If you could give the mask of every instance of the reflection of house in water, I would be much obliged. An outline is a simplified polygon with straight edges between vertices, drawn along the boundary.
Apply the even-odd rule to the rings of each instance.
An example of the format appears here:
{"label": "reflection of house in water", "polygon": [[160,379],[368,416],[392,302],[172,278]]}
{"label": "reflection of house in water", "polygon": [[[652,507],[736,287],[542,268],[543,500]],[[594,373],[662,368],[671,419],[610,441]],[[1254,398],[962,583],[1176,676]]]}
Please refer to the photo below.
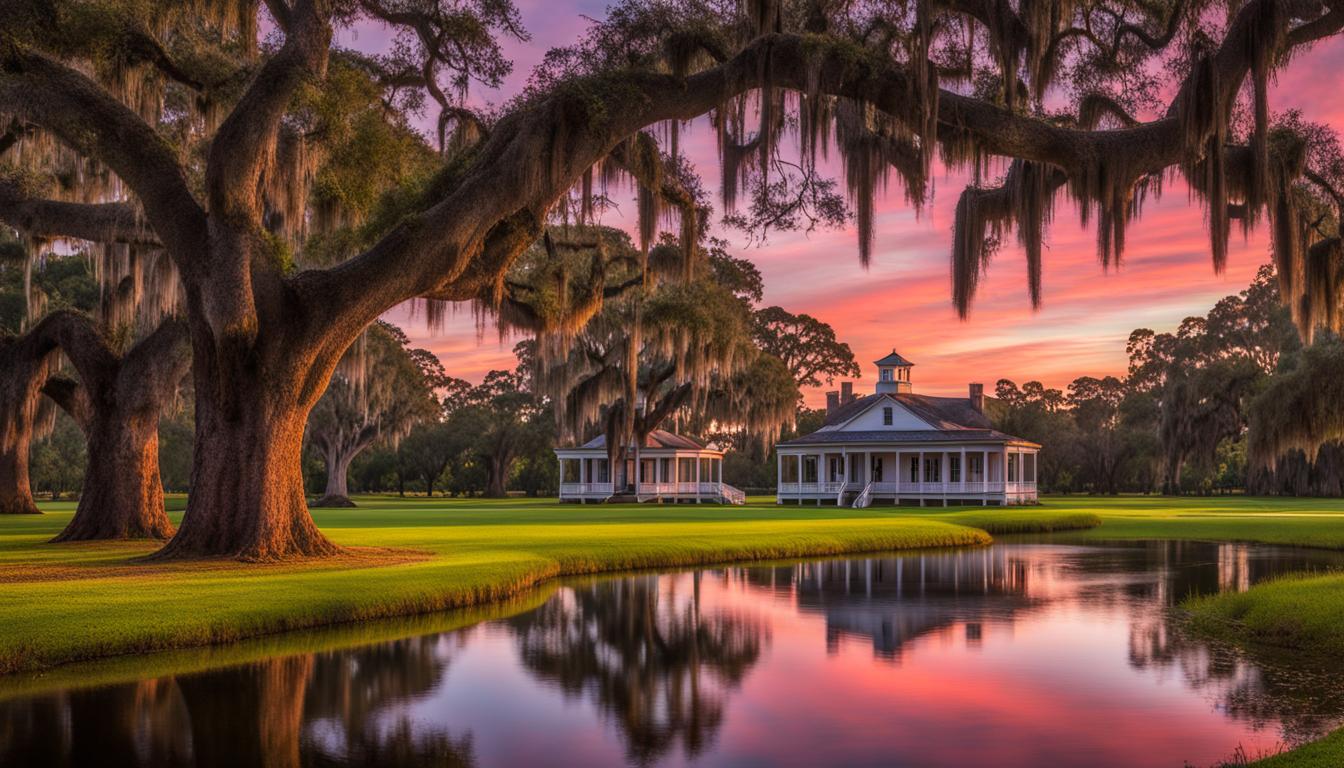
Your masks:
{"label": "reflection of house in water", "polygon": [[757,587],[794,594],[799,610],[825,615],[828,647],[833,653],[844,636],[870,638],[877,656],[896,659],[904,645],[923,635],[965,622],[966,641],[977,645],[983,638],[983,623],[1010,619],[1014,612],[1031,604],[1027,594],[1029,562],[1000,548],[967,551],[801,564],[778,569],[748,569],[748,582]]}

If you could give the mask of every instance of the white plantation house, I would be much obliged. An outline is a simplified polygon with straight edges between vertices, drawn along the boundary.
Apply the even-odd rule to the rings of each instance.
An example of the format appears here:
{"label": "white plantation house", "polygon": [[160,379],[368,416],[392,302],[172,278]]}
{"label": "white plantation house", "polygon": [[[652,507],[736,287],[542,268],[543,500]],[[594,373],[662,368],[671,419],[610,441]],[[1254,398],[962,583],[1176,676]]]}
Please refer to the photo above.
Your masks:
{"label": "white plantation house", "polygon": [[560,500],[577,502],[602,501],[714,502],[740,505],[746,501],[743,492],[722,482],[723,451],[716,447],[703,445],[692,439],[663,430],[656,430],[648,435],[642,446],[630,445],[625,452],[625,460],[616,464],[613,472],[604,437],[600,436],[578,447],[554,449],[559,462]]}
{"label": "white plantation house", "polygon": [[983,386],[971,383],[968,398],[932,397],[913,393],[911,383],[912,364],[894,351],[876,362],[878,377],[875,394],[855,398],[847,381],[840,392],[828,393],[827,418],[816,432],[778,444],[778,503],[826,502],[863,508],[876,500],[899,503],[1009,505],[1037,503],[1036,479],[1038,444],[994,430],[984,410]]}

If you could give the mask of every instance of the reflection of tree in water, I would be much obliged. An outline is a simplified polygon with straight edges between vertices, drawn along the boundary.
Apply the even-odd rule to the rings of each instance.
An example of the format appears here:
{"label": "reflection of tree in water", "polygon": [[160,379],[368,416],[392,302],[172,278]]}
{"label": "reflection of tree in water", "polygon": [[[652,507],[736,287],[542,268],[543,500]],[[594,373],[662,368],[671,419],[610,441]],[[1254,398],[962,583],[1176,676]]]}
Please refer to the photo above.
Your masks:
{"label": "reflection of tree in water", "polygon": [[398,705],[430,691],[442,676],[448,662],[435,653],[434,638],[413,638],[377,646],[316,656],[292,656],[183,676],[0,702],[0,766],[168,766],[297,768],[301,766],[466,766],[474,764],[470,735],[455,739],[443,730],[424,727],[393,711]]}
{"label": "reflection of tree in water", "polygon": [[604,713],[614,719],[626,739],[628,758],[642,764],[652,763],[680,743],[690,758],[709,747],[723,721],[727,693],[737,687],[759,658],[763,643],[768,642],[767,630],[759,621],[722,611],[702,612],[699,603],[699,574],[694,575],[691,596],[677,596],[674,586],[660,594],[657,576],[606,581],[566,591],[534,611],[511,620],[525,665],[541,678],[558,684],[569,696],[590,695]]}
{"label": "reflection of tree in water", "polygon": [[150,680],[131,684],[65,692],[24,699],[0,702],[0,766],[166,766],[191,765],[191,748],[186,717],[176,687],[169,681]]}
{"label": "reflection of tree in water", "polygon": [[304,764],[308,766],[348,765],[371,766],[466,766],[475,764],[470,733],[455,740],[447,731],[413,723],[405,713],[394,710],[431,692],[443,677],[449,663],[440,650],[440,636],[422,636],[359,649],[318,655],[305,702]]}
{"label": "reflection of tree in water", "polygon": [[1344,665],[1284,655],[1267,649],[1245,651],[1189,633],[1180,614],[1164,610],[1156,610],[1135,616],[1131,624],[1130,661],[1136,668],[1154,670],[1172,669],[1178,672],[1189,687],[1202,693],[1221,711],[1258,729],[1278,725],[1283,743],[1294,745],[1319,738],[1344,722]]}

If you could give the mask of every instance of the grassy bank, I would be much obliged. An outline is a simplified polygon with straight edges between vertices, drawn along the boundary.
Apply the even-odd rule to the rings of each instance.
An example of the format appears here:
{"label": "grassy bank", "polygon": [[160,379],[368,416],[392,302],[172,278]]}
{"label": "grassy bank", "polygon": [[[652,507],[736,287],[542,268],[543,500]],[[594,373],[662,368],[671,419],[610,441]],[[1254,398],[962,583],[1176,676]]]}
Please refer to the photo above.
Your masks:
{"label": "grassy bank", "polygon": [[[276,565],[247,565],[226,561],[183,564],[147,564],[134,561],[154,548],[151,543],[46,544],[70,518],[70,504],[52,505],[44,516],[0,519],[0,670],[7,673],[108,656],[204,645],[307,627],[440,610],[507,598],[556,576],[634,569],[989,543],[989,533],[973,526],[889,510],[694,506],[562,506],[539,500],[482,501],[363,499],[358,510],[316,510],[317,523],[337,543],[354,548],[351,557]],[[1058,525],[1054,511],[1036,512],[1043,525]]]}
{"label": "grassy bank", "polygon": [[[0,520],[0,671],[38,670],[71,661],[235,640],[288,630],[466,606],[509,597],[556,576],[631,569],[987,543],[991,534],[1054,532],[1067,540],[1172,538],[1251,541],[1344,548],[1344,514],[1334,502],[1308,500],[1115,498],[1061,497],[1032,508],[871,508],[862,510],[775,505],[765,498],[746,506],[559,505],[545,500],[433,500],[372,497],[353,510],[316,510],[316,521],[329,536],[355,553],[334,561],[257,566],[223,561],[174,565],[137,563],[135,558],[154,549],[150,543],[46,544],[70,517],[72,504],[46,505],[47,515]],[[1332,585],[1323,585],[1308,600],[1329,601]],[[1323,628],[1332,614],[1321,608]]]}

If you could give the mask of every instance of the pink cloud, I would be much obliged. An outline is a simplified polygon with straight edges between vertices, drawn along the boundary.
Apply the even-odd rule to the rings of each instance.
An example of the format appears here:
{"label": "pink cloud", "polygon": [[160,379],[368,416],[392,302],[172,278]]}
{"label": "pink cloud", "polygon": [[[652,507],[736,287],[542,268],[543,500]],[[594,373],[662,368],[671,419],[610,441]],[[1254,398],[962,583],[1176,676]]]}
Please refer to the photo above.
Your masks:
{"label": "pink cloud", "polygon": [[[1044,307],[1034,312],[1027,297],[1025,264],[1021,249],[1011,242],[994,258],[968,320],[958,319],[950,303],[949,249],[954,204],[967,179],[958,173],[935,173],[935,196],[919,217],[904,202],[896,182],[880,205],[874,259],[868,271],[859,266],[853,230],[777,234],[764,246],[749,248],[736,232],[718,232],[759,267],[765,279],[765,302],[812,314],[832,324],[866,369],[861,391],[872,377],[867,364],[893,347],[916,362],[915,389],[934,394],[960,394],[971,379],[992,386],[997,379],[1036,380],[1061,388],[1078,375],[1122,374],[1126,368],[1125,341],[1135,327],[1170,330],[1185,317],[1206,312],[1218,298],[1242,290],[1269,255],[1263,230],[1244,241],[1234,234],[1227,271],[1219,276],[1212,271],[1202,209],[1190,200],[1182,183],[1169,183],[1161,200],[1150,200],[1128,231],[1125,259],[1119,268],[1104,273],[1095,256],[1095,230],[1080,228],[1076,208],[1062,196],[1046,246],[1043,283]],[[501,90],[475,92],[476,104],[501,103],[521,88],[548,48],[571,43],[604,8],[607,0],[560,3],[526,0],[518,4],[532,41],[505,44],[516,68]],[[414,342],[439,354],[450,374],[477,381],[490,369],[513,367],[512,338],[501,342],[493,330],[480,334],[469,311],[458,312],[442,330],[432,331],[400,307],[387,318],[404,326]],[[1338,100],[1336,78],[1320,76],[1344,68],[1344,41],[1335,39],[1297,57],[1275,83],[1271,103],[1276,112],[1299,107],[1307,118],[1344,128],[1344,104]],[[702,119],[684,133],[683,147],[711,191],[719,187],[719,171],[712,133]],[[361,28],[341,42],[367,51],[387,44],[384,30]],[[617,197],[623,212],[608,214],[606,223],[627,227],[634,205]],[[822,390],[806,393],[809,404],[825,402]]]}

